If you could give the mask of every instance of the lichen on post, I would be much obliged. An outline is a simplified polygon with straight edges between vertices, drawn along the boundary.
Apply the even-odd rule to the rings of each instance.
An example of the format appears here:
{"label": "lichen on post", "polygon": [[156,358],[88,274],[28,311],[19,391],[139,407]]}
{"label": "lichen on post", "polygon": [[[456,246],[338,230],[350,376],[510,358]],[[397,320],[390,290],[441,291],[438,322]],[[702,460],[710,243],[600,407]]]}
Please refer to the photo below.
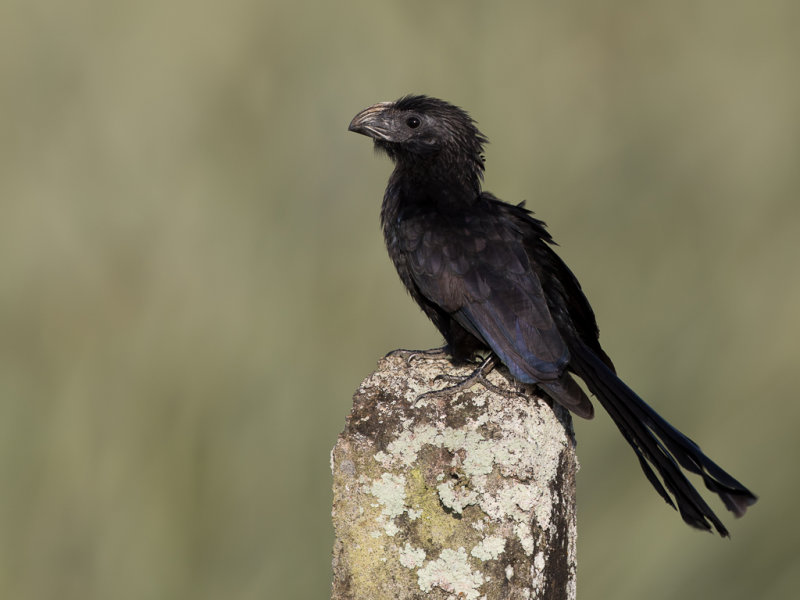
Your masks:
{"label": "lichen on post", "polygon": [[449,361],[421,356],[410,362],[400,355],[382,359],[377,369],[356,391],[352,411],[331,455],[334,484],[333,519],[336,537],[333,560],[332,600],[435,599],[495,600],[504,599],[574,599],[576,574],[575,450],[570,415],[559,406],[552,407],[529,388],[522,389],[497,369],[487,377],[502,394],[478,385],[450,396],[418,397],[431,389],[438,374],[466,375],[470,368],[455,369]]}

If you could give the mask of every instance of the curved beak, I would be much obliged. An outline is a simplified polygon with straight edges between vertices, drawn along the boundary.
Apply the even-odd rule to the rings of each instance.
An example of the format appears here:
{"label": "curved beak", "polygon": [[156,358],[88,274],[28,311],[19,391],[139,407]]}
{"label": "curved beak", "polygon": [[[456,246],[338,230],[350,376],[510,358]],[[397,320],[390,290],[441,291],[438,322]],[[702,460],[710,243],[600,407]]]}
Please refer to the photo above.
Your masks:
{"label": "curved beak", "polygon": [[386,115],[386,110],[392,106],[393,102],[381,102],[365,109],[358,113],[352,120],[349,125],[348,130],[354,132],[376,139],[390,141],[391,130]]}

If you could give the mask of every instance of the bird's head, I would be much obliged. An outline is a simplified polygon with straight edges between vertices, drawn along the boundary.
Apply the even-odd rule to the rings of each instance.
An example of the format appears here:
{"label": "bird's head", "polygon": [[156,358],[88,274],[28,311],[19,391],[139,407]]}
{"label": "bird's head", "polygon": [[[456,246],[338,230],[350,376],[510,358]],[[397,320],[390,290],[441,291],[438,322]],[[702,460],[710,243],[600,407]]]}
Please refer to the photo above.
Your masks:
{"label": "bird's head", "polygon": [[431,168],[466,166],[479,178],[483,170],[483,146],[488,140],[477,128],[473,120],[465,110],[441,100],[423,95],[407,95],[393,102],[382,102],[369,107],[358,113],[350,123],[349,130],[373,138],[376,148],[386,152],[396,163],[425,165]]}

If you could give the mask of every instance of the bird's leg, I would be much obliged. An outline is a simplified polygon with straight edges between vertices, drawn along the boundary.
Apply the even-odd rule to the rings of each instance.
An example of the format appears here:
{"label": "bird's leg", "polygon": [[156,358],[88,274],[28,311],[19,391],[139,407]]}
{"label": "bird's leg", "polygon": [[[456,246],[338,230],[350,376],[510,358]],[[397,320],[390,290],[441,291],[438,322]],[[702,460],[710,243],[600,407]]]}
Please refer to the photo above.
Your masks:
{"label": "bird's leg", "polygon": [[422,350],[418,350],[398,349],[390,352],[385,355],[385,358],[392,357],[401,357],[405,359],[407,365],[409,365],[415,360],[422,357],[435,358],[446,358],[450,356],[447,345],[437,348]]}
{"label": "bird's leg", "polygon": [[479,383],[489,390],[499,394],[504,394],[502,390],[487,380],[486,376],[494,369],[497,364],[497,358],[491,353],[474,371],[465,377],[461,377],[443,374],[436,377],[434,381],[444,380],[456,383],[440,389],[424,393],[417,397],[417,400],[448,394],[449,395],[460,391],[464,391]]}

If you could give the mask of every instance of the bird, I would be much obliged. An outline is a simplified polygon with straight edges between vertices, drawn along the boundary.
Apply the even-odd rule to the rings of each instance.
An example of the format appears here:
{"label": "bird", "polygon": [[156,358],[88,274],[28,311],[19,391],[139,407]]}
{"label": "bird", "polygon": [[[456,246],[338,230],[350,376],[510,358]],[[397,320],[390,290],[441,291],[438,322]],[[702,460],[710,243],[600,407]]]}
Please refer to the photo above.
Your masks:
{"label": "bird", "polygon": [[537,386],[547,396],[581,418],[592,419],[594,405],[574,377],[580,378],[611,418],[636,455],[643,472],[657,492],[692,527],[729,537],[728,530],[687,478],[684,470],[700,476],[708,490],[718,495],[727,510],[739,518],[758,498],[702,452],[698,445],[665,420],[618,377],[614,364],[601,346],[595,315],[576,277],[554,250],[555,243],[544,223],[523,205],[506,203],[481,188],[485,169],[484,146],[489,142],[470,115],[460,107],[431,96],[408,94],[395,101],[375,103],[354,116],[348,130],[371,138],[377,151],[387,154],[394,166],[383,197],[380,219],[388,253],[406,289],[444,337],[444,350],[457,364],[482,355],[488,356],[469,380],[469,384],[500,362],[516,381]]}

